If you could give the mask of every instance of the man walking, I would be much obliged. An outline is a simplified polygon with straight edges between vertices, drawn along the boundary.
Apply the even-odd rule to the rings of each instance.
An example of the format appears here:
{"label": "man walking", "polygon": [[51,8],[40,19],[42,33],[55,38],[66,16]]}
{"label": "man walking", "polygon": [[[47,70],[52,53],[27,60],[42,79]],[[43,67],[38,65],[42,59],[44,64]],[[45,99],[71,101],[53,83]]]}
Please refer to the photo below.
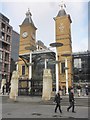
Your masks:
{"label": "man walking", "polygon": [[3,95],[4,95],[5,85],[3,85],[2,90]]}
{"label": "man walking", "polygon": [[78,97],[80,97],[81,93],[81,85],[79,84],[78,83],[77,88]]}
{"label": "man walking", "polygon": [[72,108],[72,112],[75,113],[74,108],[74,100],[75,102],[74,97],[74,90],[72,88],[69,93],[69,99],[70,105],[67,109],[68,113],[69,111],[69,109]]}
{"label": "man walking", "polygon": [[60,94],[58,92],[55,96],[54,102],[56,102],[55,113],[57,112],[57,108],[59,108],[60,113],[62,113],[60,102],[61,102],[62,98],[60,98]]}
{"label": "man walking", "polygon": [[85,88],[85,92],[87,96],[88,94],[88,84],[86,84]]}

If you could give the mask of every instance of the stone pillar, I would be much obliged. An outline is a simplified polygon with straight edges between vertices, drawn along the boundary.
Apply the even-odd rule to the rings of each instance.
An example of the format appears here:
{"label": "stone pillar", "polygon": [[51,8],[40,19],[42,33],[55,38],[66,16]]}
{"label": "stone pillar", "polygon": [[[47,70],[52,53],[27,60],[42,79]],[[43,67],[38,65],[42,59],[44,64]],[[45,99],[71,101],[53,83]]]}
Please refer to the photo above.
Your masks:
{"label": "stone pillar", "polygon": [[52,79],[51,70],[49,69],[44,69],[43,76],[43,87],[42,100],[50,100],[52,91]]}
{"label": "stone pillar", "polygon": [[18,96],[18,79],[19,75],[18,77],[18,71],[13,71],[12,77],[11,80],[11,88],[9,98],[15,101],[16,101],[16,96]]}

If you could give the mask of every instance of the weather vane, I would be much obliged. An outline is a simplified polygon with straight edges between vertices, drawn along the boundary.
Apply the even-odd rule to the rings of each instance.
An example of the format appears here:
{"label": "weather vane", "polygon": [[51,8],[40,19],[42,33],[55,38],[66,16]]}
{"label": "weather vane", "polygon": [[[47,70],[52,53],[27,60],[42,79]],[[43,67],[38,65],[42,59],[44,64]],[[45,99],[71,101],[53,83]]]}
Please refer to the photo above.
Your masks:
{"label": "weather vane", "polygon": [[31,17],[32,15],[29,8],[28,9],[28,10],[26,14],[29,14]]}
{"label": "weather vane", "polygon": [[30,12],[30,9],[28,7],[28,12]]}
{"label": "weather vane", "polygon": [[61,1],[59,6],[60,6],[61,9],[66,8],[66,6],[64,2],[65,1]]}

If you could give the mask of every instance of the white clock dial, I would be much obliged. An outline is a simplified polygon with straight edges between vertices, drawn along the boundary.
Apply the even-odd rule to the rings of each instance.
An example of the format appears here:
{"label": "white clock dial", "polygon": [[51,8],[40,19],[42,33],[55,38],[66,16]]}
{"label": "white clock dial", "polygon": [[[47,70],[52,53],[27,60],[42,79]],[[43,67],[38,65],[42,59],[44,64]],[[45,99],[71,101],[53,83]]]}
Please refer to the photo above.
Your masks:
{"label": "white clock dial", "polygon": [[27,32],[23,32],[22,37],[25,38],[29,35],[28,34]]}
{"label": "white clock dial", "polygon": [[63,23],[60,23],[59,30],[62,31],[64,30],[64,26]]}

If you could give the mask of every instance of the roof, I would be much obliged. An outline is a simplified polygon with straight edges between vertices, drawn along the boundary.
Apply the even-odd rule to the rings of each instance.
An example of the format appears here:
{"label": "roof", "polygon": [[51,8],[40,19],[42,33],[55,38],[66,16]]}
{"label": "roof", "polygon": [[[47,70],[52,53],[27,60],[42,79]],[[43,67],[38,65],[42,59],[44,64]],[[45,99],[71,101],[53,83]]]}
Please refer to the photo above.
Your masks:
{"label": "roof", "polygon": [[9,24],[9,19],[4,15],[1,13],[0,14],[0,19],[4,20],[6,23],[6,20]]}
{"label": "roof", "polygon": [[58,13],[57,17],[66,16],[67,15],[65,10],[63,9],[61,9]]}
{"label": "roof", "polygon": [[34,25],[32,26],[36,28],[31,17],[32,15],[29,9],[28,10],[26,13],[26,17],[22,23],[22,25],[23,25],[29,24]]}
{"label": "roof", "polygon": [[70,15],[66,13],[65,9],[62,8],[59,12],[58,11],[57,17],[62,17],[67,16],[69,19],[71,24],[72,22]]}

